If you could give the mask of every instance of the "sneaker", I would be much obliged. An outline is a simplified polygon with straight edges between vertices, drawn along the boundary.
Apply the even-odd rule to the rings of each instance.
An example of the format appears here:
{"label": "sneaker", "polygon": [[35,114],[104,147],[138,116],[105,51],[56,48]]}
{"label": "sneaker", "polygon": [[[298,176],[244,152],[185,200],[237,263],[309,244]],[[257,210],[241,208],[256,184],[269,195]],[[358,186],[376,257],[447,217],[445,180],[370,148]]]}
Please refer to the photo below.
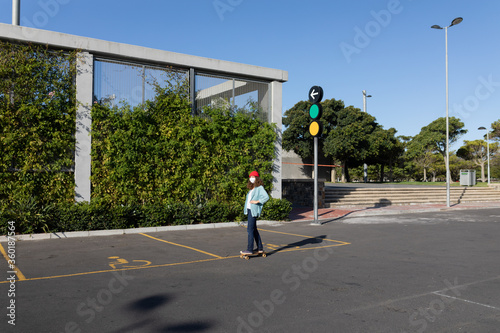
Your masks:
{"label": "sneaker", "polygon": [[263,249],[259,249],[257,252],[260,254],[264,253],[264,250]]}
{"label": "sneaker", "polygon": [[253,252],[245,250],[246,251],[240,251],[240,254],[243,255],[252,255],[253,253]]}

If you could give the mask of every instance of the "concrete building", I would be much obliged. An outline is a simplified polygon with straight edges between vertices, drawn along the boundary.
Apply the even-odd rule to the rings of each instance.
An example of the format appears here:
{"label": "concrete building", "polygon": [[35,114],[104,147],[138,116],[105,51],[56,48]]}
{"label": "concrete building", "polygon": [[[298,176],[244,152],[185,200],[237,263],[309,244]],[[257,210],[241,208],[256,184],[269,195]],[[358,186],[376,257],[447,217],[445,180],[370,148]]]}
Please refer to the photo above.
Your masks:
{"label": "concrete building", "polygon": [[[76,79],[77,98],[78,104],[76,130],[76,149],[79,153],[75,155],[75,197],[77,201],[90,201],[91,195],[90,175],[91,171],[91,121],[90,111],[92,103],[97,100],[112,103],[124,101],[133,106],[141,103],[153,96],[152,80],[166,80],[161,78],[164,73],[174,73],[188,79],[193,115],[203,106],[225,103],[234,107],[241,107],[248,103],[256,103],[267,121],[276,124],[280,134],[282,129],[282,84],[289,79],[286,71],[160,50],[72,35],[14,25],[0,23],[0,40],[9,42],[42,44],[58,50],[78,50],[78,73]],[[281,144],[276,145],[277,156],[274,162],[273,172],[274,182],[271,195],[275,198],[281,198],[282,188],[282,151]]]}

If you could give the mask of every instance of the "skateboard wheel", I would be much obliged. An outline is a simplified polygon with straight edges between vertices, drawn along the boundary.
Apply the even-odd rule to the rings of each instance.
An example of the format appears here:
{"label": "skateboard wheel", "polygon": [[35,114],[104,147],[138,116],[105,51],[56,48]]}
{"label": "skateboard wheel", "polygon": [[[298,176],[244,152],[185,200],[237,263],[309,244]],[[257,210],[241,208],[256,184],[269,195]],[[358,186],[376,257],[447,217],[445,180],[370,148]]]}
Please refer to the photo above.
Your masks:
{"label": "skateboard wheel", "polygon": [[267,254],[265,253],[262,254],[263,257],[267,257]]}
{"label": "skateboard wheel", "polygon": [[249,256],[245,256],[244,258],[245,260],[249,260]]}

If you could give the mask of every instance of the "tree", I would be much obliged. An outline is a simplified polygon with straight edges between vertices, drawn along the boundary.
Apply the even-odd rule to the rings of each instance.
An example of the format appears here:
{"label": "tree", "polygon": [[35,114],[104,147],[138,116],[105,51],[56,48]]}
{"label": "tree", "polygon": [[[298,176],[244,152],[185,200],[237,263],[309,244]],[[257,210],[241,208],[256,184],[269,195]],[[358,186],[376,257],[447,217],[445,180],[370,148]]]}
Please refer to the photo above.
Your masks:
{"label": "tree", "polygon": [[369,163],[376,163],[380,165],[380,182],[383,182],[384,176],[384,166],[387,165],[390,167],[389,179],[393,182],[393,167],[399,157],[401,157],[404,151],[404,147],[403,142],[399,141],[395,135],[397,131],[393,128],[386,130],[379,126],[377,126],[370,136],[369,143]]}
{"label": "tree", "polygon": [[497,155],[492,159],[490,160],[490,164],[491,178],[500,178],[500,156],[498,155]]}
{"label": "tree", "polygon": [[337,114],[336,125],[329,133],[324,143],[324,152],[326,156],[331,156],[335,159],[341,161],[343,168],[343,175],[345,180],[349,181],[348,167],[354,167],[368,160],[372,157],[370,150],[370,138],[372,133],[376,130],[379,125],[375,122],[375,118],[367,113],[359,111],[361,110],[350,106],[340,110]]}
{"label": "tree", "polygon": [[[365,162],[380,164],[382,178],[384,165],[390,165],[391,167],[404,150],[403,145],[395,136],[396,130],[392,128],[385,131],[376,121],[374,117],[352,106],[345,107],[341,100],[330,99],[322,102],[323,112],[321,119],[323,130],[322,134],[319,138],[319,151],[323,152],[324,156],[332,158],[332,162],[337,161],[343,165],[342,174],[342,181],[349,181],[348,167],[356,167]],[[285,112],[283,123],[286,127],[283,136],[283,149],[292,150],[304,159],[312,157],[313,149],[313,141],[308,129],[311,120],[308,113],[311,103],[302,100]]]}
{"label": "tree", "polygon": [[[429,172],[432,176],[432,182],[436,182],[437,181],[437,177],[441,175],[444,180],[446,177],[446,165],[445,167],[443,156],[438,153],[434,153],[432,158],[432,162],[428,168]],[[454,155],[450,155],[450,174],[452,171],[452,166],[451,161],[452,163]]]}
{"label": "tree", "polygon": [[500,120],[497,120],[491,124],[492,132],[490,132],[490,139],[500,141]]}
{"label": "tree", "polygon": [[[442,155],[446,165],[446,119],[442,117],[432,122],[428,125],[422,128],[419,134],[415,136],[409,146],[409,150],[412,150],[413,157],[417,157],[419,154],[428,150],[432,152],[436,152]],[[463,134],[467,133],[467,130],[463,129],[464,123],[460,121],[460,119],[453,117],[449,117],[449,144],[450,146],[458,140]]]}
{"label": "tree", "polygon": [[403,152],[400,158],[401,167],[400,168],[400,172],[401,176],[400,177],[401,180],[409,180],[414,179],[415,170],[413,161],[408,156],[408,149],[409,145],[413,138],[413,136],[398,135],[397,139],[401,144]]}
{"label": "tree", "polygon": [[[423,170],[423,181],[427,183],[427,171],[430,167],[431,169],[432,164],[436,162],[439,155],[437,155],[428,150],[421,154],[420,154],[416,157],[414,159],[415,164]],[[433,181],[435,181],[435,171],[433,174]]]}
{"label": "tree", "polygon": [[[481,178],[484,183],[485,181],[485,165],[488,161],[487,150],[487,143],[483,140],[477,140],[471,141],[465,140],[463,145],[457,152],[457,156],[466,160],[471,161],[476,165],[481,167]],[[498,149],[499,144],[497,142],[493,143],[490,143],[490,159]]]}
{"label": "tree", "polygon": [[[436,152],[433,151],[432,147],[422,140],[421,141],[421,137],[414,137],[408,142],[406,154],[407,158],[413,161],[414,165],[416,165],[418,169],[422,169],[423,173],[423,181],[426,182],[427,180],[427,172],[431,167],[437,160]],[[433,168],[433,181],[435,181],[437,168]]]}

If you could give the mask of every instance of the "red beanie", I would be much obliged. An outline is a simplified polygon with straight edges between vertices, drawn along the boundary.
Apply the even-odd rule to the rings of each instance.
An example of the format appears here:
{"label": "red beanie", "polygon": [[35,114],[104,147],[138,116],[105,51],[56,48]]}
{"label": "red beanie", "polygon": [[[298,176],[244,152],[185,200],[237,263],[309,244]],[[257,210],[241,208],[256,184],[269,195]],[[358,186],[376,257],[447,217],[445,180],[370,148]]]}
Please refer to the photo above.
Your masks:
{"label": "red beanie", "polygon": [[252,171],[249,175],[249,177],[259,177],[259,175],[257,171]]}

